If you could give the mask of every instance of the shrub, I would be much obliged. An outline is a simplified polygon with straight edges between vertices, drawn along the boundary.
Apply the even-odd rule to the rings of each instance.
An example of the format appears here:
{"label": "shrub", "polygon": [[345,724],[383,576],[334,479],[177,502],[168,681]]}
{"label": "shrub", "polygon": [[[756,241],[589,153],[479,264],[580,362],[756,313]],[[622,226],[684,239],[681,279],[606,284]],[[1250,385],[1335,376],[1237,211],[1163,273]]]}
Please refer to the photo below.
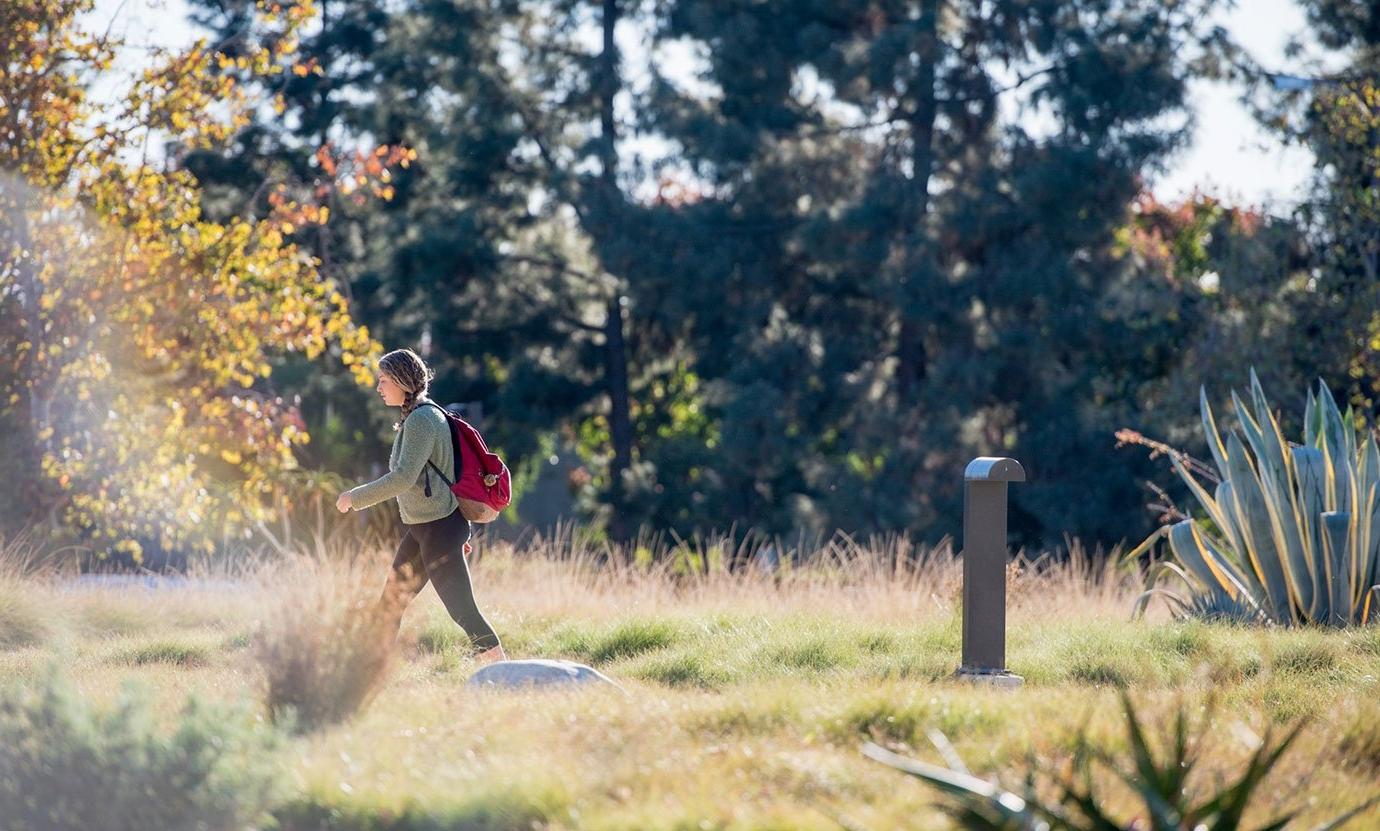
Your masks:
{"label": "shrub", "polygon": [[145,831],[149,829],[203,829],[207,831],[237,831],[262,820],[281,796],[281,777],[276,763],[277,735],[245,711],[211,707],[189,699],[170,735],[155,729],[153,708],[134,689],[128,689],[111,711],[99,712],[82,703],[62,677],[54,671],[40,688],[0,693],[0,813],[7,831],[80,831],[97,828],[107,831]]}
{"label": "shrub", "polygon": [[51,628],[49,621],[37,603],[27,597],[27,590],[25,586],[0,574],[0,649],[10,649],[31,646],[44,640],[49,636]]}
{"label": "shrub", "polygon": [[[1250,405],[1232,393],[1237,426],[1223,442],[1204,391],[1200,393],[1202,422],[1216,470],[1171,449],[1172,464],[1206,514],[1206,521],[1187,519],[1159,530],[1130,554],[1135,556],[1166,534],[1175,562],[1153,572],[1155,584],[1168,573],[1187,583],[1191,597],[1173,600],[1181,613],[1267,621],[1287,625],[1310,623],[1339,626],[1368,622],[1380,614],[1380,450],[1373,432],[1356,430],[1353,410],[1341,412],[1326,385],[1320,381],[1316,397],[1310,389],[1305,408],[1303,446],[1287,443],[1256,376],[1251,374]],[[1198,479],[1218,480],[1211,494]]]}
{"label": "shrub", "polygon": [[276,722],[288,722],[297,730],[312,730],[341,722],[363,709],[383,685],[396,653],[395,636],[402,609],[381,605],[373,571],[362,559],[352,562],[305,555],[288,559],[262,576],[268,581],[269,605],[253,651],[265,674],[267,709]]}

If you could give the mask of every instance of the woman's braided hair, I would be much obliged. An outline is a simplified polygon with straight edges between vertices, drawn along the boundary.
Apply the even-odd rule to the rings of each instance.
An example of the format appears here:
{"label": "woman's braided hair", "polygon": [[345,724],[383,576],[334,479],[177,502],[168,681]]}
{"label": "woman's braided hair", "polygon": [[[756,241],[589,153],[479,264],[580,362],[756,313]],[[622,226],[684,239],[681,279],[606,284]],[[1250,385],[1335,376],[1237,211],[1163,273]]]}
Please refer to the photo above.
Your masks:
{"label": "woman's braided hair", "polygon": [[401,418],[393,426],[395,431],[401,429],[401,424],[416,407],[420,398],[426,397],[430,382],[435,376],[433,371],[425,363],[422,358],[410,349],[400,349],[385,354],[379,361],[379,369],[387,374],[406,392],[401,409]]}

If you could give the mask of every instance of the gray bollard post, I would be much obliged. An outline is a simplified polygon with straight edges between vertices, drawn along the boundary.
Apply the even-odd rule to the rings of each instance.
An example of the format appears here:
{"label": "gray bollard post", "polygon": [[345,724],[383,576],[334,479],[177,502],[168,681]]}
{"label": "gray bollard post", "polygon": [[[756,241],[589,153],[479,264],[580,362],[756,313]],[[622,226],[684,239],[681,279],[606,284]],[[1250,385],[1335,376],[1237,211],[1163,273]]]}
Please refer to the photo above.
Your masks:
{"label": "gray bollard post", "polygon": [[1024,679],[1005,670],[1005,655],[1007,531],[1007,483],[1025,481],[1025,471],[1015,459],[999,457],[978,457],[965,470],[963,561],[962,662],[957,674],[959,678],[1001,686],[1018,686]]}

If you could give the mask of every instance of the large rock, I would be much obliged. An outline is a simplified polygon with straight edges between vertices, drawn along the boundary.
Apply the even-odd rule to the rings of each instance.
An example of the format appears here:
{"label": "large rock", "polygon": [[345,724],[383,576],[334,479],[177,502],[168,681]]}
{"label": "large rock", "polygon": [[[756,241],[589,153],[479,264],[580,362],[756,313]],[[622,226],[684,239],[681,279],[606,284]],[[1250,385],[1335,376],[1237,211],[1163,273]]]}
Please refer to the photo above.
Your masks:
{"label": "large rock", "polygon": [[618,684],[592,667],[568,661],[544,659],[526,659],[500,661],[488,665],[475,672],[468,680],[469,686],[510,688],[527,687],[544,687],[571,684],[606,684],[622,690]]}

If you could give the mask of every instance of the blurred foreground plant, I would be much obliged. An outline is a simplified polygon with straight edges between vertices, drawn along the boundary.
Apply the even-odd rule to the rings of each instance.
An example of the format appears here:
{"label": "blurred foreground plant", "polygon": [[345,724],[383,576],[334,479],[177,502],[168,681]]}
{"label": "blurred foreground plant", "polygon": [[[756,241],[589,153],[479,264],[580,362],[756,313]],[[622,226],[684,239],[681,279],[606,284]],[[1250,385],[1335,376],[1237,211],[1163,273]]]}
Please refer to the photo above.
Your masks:
{"label": "blurred foreground plant", "polygon": [[264,672],[267,709],[273,718],[297,730],[314,730],[344,721],[366,706],[382,686],[395,655],[394,640],[402,609],[390,609],[380,603],[379,588],[382,583],[364,557],[330,557],[323,552],[316,555],[295,555],[269,565],[259,578],[270,601],[253,651]]}
{"label": "blurred foreground plant", "polygon": [[80,700],[68,682],[54,670],[44,685],[0,693],[0,816],[7,831],[145,831],[149,829],[203,829],[207,831],[238,831],[261,821],[284,794],[276,754],[280,744],[276,732],[247,712],[208,706],[190,698],[170,734],[157,728],[155,711],[147,696],[128,689],[112,710],[102,713]]}
{"label": "blurred foreground plant", "polygon": [[[1230,831],[1246,828],[1244,816],[1264,780],[1304,727],[1298,724],[1277,741],[1269,728],[1237,778],[1221,780],[1200,799],[1188,782],[1196,767],[1210,717],[1205,717],[1192,732],[1184,708],[1180,708],[1162,754],[1156,754],[1128,696],[1123,690],[1122,698],[1133,765],[1128,769],[1104,750],[1090,744],[1085,733],[1079,736],[1070,769],[1052,782],[1053,799],[1042,795],[1033,776],[1034,765],[1018,794],[970,774],[940,734],[934,738],[949,757],[949,767],[940,767],[905,758],[870,742],[862,749],[866,756],[919,778],[942,790],[950,799],[945,809],[961,828],[1045,831],[1116,831],[1123,828],[1163,831]],[[1098,766],[1107,770],[1128,787],[1142,805],[1139,817],[1124,826],[1104,808],[1105,794],[1098,794],[1093,773]],[[1317,831],[1335,830],[1380,800],[1379,795],[1319,827]],[[1285,829],[1294,817],[1287,815],[1257,827],[1262,831]]]}
{"label": "blurred foreground plant", "polygon": [[[1138,605],[1141,609],[1154,594],[1166,594],[1180,613],[1218,615],[1292,625],[1308,623],[1340,626],[1373,621],[1380,595],[1380,451],[1373,432],[1357,430],[1354,411],[1341,412],[1327,386],[1320,381],[1316,397],[1310,389],[1305,409],[1303,445],[1287,443],[1255,374],[1251,373],[1250,405],[1232,392],[1237,425],[1223,442],[1204,391],[1200,392],[1202,424],[1220,480],[1212,494],[1201,484],[1185,453],[1169,452],[1170,461],[1205,512],[1207,521],[1188,519],[1161,528],[1126,556],[1132,561],[1166,535],[1175,561],[1163,563],[1151,571],[1151,584]],[[1161,580],[1173,577],[1186,584],[1192,596],[1185,598],[1160,588]]]}

